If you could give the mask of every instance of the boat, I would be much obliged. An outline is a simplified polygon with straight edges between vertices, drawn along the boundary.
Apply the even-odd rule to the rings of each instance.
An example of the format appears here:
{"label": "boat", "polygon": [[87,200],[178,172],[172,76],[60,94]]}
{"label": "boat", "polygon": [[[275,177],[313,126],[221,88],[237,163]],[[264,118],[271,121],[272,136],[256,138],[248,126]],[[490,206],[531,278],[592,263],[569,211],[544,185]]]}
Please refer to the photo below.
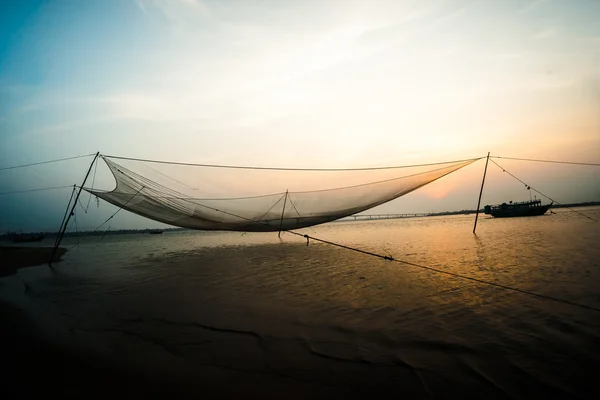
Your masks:
{"label": "boat", "polygon": [[515,202],[503,203],[499,205],[485,205],[484,210],[485,214],[489,214],[496,218],[511,217],[536,216],[545,214],[552,205],[554,203],[543,205],[540,199],[521,202]]}
{"label": "boat", "polygon": [[12,237],[12,242],[16,243],[31,242],[37,242],[43,240],[45,236],[44,234],[14,234]]}

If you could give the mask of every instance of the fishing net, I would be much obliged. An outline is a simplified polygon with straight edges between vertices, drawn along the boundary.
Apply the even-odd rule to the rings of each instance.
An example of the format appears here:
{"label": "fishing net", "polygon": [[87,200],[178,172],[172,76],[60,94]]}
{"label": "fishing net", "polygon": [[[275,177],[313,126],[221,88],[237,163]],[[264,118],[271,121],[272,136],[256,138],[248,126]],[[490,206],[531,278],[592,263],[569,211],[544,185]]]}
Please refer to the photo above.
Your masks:
{"label": "fishing net", "polygon": [[252,232],[289,230],[311,226],[335,220],[358,213],[398,198],[478,160],[473,159],[413,166],[355,169],[291,169],[184,164],[101,156],[116,181],[115,189],[108,191],[84,188],[89,192],[117,206],[147,218],[180,227],[201,230],[223,230]]}

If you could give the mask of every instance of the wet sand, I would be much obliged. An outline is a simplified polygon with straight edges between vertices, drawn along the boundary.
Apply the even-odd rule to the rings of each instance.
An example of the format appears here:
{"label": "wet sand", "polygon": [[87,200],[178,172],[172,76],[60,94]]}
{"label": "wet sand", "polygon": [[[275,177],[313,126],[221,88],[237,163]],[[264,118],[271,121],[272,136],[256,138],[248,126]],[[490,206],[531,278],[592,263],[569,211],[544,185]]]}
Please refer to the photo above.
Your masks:
{"label": "wet sand", "polygon": [[[0,325],[11,329],[0,329],[0,351],[2,355],[3,371],[0,376],[4,383],[3,390],[7,399],[51,396],[84,397],[90,399],[103,399],[111,397],[136,399],[149,398],[250,398],[273,399],[284,397],[292,399],[317,398],[353,398],[351,392],[298,381],[274,374],[267,375],[234,369],[228,370],[215,365],[195,366],[192,373],[187,366],[166,369],[160,373],[143,367],[104,358],[69,347],[53,343],[30,322],[23,311],[9,304],[0,302]],[[140,353],[138,362],[143,363],[143,357]]]}
{"label": "wet sand", "polygon": [[[25,311],[12,304],[0,301],[0,351],[4,367],[0,377],[7,384],[2,391],[10,398],[55,395],[104,399],[109,396],[133,398],[162,397],[180,398],[192,396],[260,398],[278,398],[283,393],[288,393],[287,398],[307,398],[319,393],[329,398],[336,398],[327,388],[272,374],[262,374],[244,370],[228,369],[210,363],[190,369],[188,365],[174,366],[159,370],[145,366],[144,354],[137,354],[130,360],[103,357],[67,344],[55,342],[32,321]],[[52,247],[0,246],[0,276],[14,275],[18,269],[46,264],[52,252]],[[59,248],[54,259],[56,263],[66,253],[66,249]]]}
{"label": "wet sand", "polygon": [[[250,235],[182,232],[163,235],[128,235],[91,239],[77,250],[69,251],[51,272],[47,267],[31,268],[0,281],[0,296],[14,307],[0,310],[0,353],[9,369],[3,373],[11,398],[40,394],[71,395],[81,397],[260,398],[425,398],[448,399],[600,398],[594,374],[600,364],[600,313],[443,277],[426,270],[408,268],[317,243],[277,242]],[[472,237],[470,220],[453,218],[338,225],[319,228],[319,235],[375,252],[387,250],[396,257],[422,265],[451,266],[455,272],[597,307],[600,277],[597,227],[561,211],[551,217],[517,221],[483,220],[479,237]]]}
{"label": "wet sand", "polygon": [[[39,335],[34,325],[29,322],[22,311],[8,304],[0,303],[0,325],[11,329],[0,329],[0,351],[2,355],[3,372],[0,376],[4,383],[3,391],[9,398],[57,395],[64,395],[91,398],[105,398],[109,396],[140,398],[150,395],[174,393],[175,386],[160,385],[151,379],[110,364],[89,354],[84,354],[71,349],[53,344]],[[182,393],[186,388],[179,388]]]}
{"label": "wet sand", "polygon": [[[0,246],[0,276],[8,276],[14,274],[18,269],[28,267],[46,264],[50,258],[52,253],[52,247],[3,246]],[[58,262],[66,252],[66,248],[58,248],[53,260],[54,262]]]}

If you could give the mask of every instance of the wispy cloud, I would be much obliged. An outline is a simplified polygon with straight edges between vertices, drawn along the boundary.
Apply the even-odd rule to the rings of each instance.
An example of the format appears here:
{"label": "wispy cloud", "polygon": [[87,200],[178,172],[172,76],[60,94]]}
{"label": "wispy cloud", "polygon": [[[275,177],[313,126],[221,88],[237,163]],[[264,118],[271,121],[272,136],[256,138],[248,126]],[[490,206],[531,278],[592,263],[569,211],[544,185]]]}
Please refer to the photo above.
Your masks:
{"label": "wispy cloud", "polygon": [[[343,140],[345,131],[374,130],[381,138],[401,128],[433,132],[435,124],[422,122],[434,112],[449,120],[458,120],[455,114],[475,105],[477,98],[524,96],[545,88],[561,91],[569,82],[539,76],[550,65],[570,70],[559,76],[566,77],[590,66],[581,55],[575,68],[562,66],[576,61],[560,57],[563,49],[555,47],[542,58],[530,45],[532,38],[550,38],[558,32],[550,20],[528,21],[529,16],[517,16],[513,22],[516,29],[505,29],[502,18],[513,18],[518,7],[492,2],[472,7],[466,2],[439,2],[435,3],[381,2],[375,7],[356,2],[340,8],[338,2],[285,2],[274,4],[243,2],[232,7],[223,3],[186,0],[133,0],[139,9],[135,16],[143,19],[156,36],[146,42],[143,34],[132,41],[144,63],[123,63],[117,82],[107,79],[92,91],[84,84],[59,90],[43,87],[44,95],[11,102],[36,123],[41,130],[54,132],[106,121],[137,121],[141,123],[178,124],[178,129],[208,128],[232,130],[252,126],[257,131],[305,129],[311,131],[327,131]],[[90,75],[102,76],[102,68],[90,68]],[[526,10],[539,6],[542,2],[527,3]],[[497,10],[499,20],[485,20]],[[543,44],[553,47],[553,40]]]}

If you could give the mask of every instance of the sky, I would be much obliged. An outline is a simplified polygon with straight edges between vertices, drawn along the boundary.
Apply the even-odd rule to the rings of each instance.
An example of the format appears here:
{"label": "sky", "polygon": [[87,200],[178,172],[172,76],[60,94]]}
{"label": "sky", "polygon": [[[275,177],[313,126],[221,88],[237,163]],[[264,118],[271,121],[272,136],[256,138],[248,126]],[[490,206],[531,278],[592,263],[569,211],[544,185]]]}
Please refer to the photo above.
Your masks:
{"label": "sky", "polygon": [[[56,1],[2,0],[0,10],[0,167],[95,153],[164,160],[220,164],[326,168],[416,164],[494,155],[599,163],[600,150],[600,0],[415,1],[244,1],[148,0]],[[562,202],[600,200],[599,168],[503,161],[503,167]],[[475,208],[483,169],[482,160],[387,206],[388,212],[428,212]],[[0,230],[53,230],[59,225],[71,189],[0,196]],[[0,172],[0,192],[79,184],[92,158]],[[493,203],[530,197],[520,184],[492,165],[483,201]],[[120,227],[143,227],[151,223],[123,212],[116,224]],[[90,228],[114,210],[105,204],[93,216],[86,214]]]}

